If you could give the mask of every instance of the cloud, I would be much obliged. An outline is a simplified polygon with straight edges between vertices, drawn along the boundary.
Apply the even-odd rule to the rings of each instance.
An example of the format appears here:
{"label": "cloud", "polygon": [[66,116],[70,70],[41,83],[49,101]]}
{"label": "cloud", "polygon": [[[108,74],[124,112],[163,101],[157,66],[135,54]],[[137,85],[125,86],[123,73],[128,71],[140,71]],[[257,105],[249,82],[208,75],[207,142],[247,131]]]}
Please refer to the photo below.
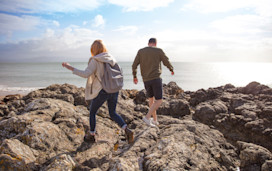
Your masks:
{"label": "cloud", "polygon": [[252,0],[238,0],[240,1],[234,0],[204,0],[206,1],[198,0],[192,0],[181,9],[186,10],[192,10],[203,13],[210,13],[223,12],[227,12],[233,10],[235,10],[241,8],[248,8],[252,6],[253,5]]}
{"label": "cloud", "polygon": [[59,27],[60,25],[58,21],[52,20],[54,21],[52,21],[55,26]]}
{"label": "cloud", "polygon": [[272,62],[270,55],[272,51],[272,38],[262,38],[264,37],[253,38],[242,35],[239,36],[235,35],[231,36],[226,36],[217,32],[213,30],[206,31],[192,30],[167,30],[155,33],[155,37],[157,37],[158,41],[158,46],[163,48],[167,53],[172,60],[177,61],[200,62],[225,61],[229,61],[268,62]]}
{"label": "cloud", "polygon": [[[90,55],[89,49],[92,42],[96,39],[102,39],[105,43],[111,54],[113,54],[118,61],[132,61],[139,49],[145,47],[150,37],[149,33],[138,34],[132,37],[129,36],[121,37],[117,34],[104,35],[96,31],[73,25],[63,29],[59,29],[55,30],[51,29],[47,29],[41,38],[22,41],[15,43],[0,44],[0,52],[1,50],[0,62],[8,62],[12,61],[23,62],[21,61],[28,62],[33,61],[37,62],[62,61],[86,61]],[[271,53],[272,55],[272,38],[266,37],[260,37],[250,38],[245,35],[234,35],[226,36],[220,32],[213,30],[175,30],[171,29],[158,32],[153,32],[152,36],[156,37],[158,41],[158,47],[162,48],[171,61],[196,62],[216,62],[232,61],[263,62],[272,62]]]}
{"label": "cloud", "polygon": [[95,27],[104,27],[105,23],[105,21],[102,15],[98,15],[94,18],[93,25]]}
{"label": "cloud", "polygon": [[103,1],[104,3],[104,0],[87,0],[89,1],[83,0],[76,0],[78,1],[70,0],[46,0],[48,1],[40,0],[23,0],[25,1],[19,0],[10,0],[6,1],[0,1],[0,11],[10,12],[15,13],[46,13],[65,12],[63,13],[70,12],[74,12],[82,10],[89,11],[87,10],[92,10],[100,6]]}
{"label": "cloud", "polygon": [[117,31],[122,32],[126,34],[131,35],[135,34],[137,32],[138,28],[137,26],[119,26],[119,28],[112,31]]}
{"label": "cloud", "polygon": [[62,29],[55,31],[51,29],[47,29],[44,35],[39,41],[43,42],[43,46],[39,46],[41,47],[35,49],[35,51],[43,50],[46,51],[57,51],[61,49],[75,49],[84,46],[88,46],[90,45],[90,41],[96,38],[97,37],[101,37],[102,35],[101,33],[89,29],[83,28],[79,28],[81,27],[73,25],[63,29]]}
{"label": "cloud", "polygon": [[[264,33],[270,31],[271,35],[272,34],[272,30],[268,30],[267,28],[271,28],[272,24],[272,21],[264,17],[256,15],[234,15],[236,16],[231,16],[218,20],[214,21],[209,25],[213,28],[223,33],[233,34],[237,34],[246,35]],[[269,26],[271,27],[266,27]]]}
{"label": "cloud", "polygon": [[272,1],[270,0],[260,0],[258,1],[256,0],[255,5],[255,12],[260,15],[263,16],[268,17],[272,17]]}
{"label": "cloud", "polygon": [[202,13],[212,13],[227,12],[239,9],[254,10],[256,14],[264,16],[272,16],[272,1],[268,0],[238,0],[240,1],[234,0],[208,0],[202,1],[204,0],[192,0],[181,9],[185,11],[189,10],[193,10]]}
{"label": "cloud", "polygon": [[108,0],[108,2],[115,5],[122,6],[126,12],[137,11],[151,11],[156,8],[160,7],[164,7],[168,6],[171,2],[174,2],[174,0],[136,0],[138,1],[132,0]]}
{"label": "cloud", "polygon": [[38,38],[21,41],[14,43],[0,43],[0,49],[1,53],[0,60],[2,62],[12,62],[14,61],[19,62],[48,61],[46,62],[55,61],[61,61],[65,60],[74,61],[86,61],[90,56],[90,51],[89,51],[91,43],[98,37],[103,37],[103,35],[96,31],[79,27],[79,26],[72,25],[64,29],[52,30],[54,29],[47,29],[42,37]]}
{"label": "cloud", "polygon": [[[200,13],[225,13],[229,16],[207,23],[206,34],[210,36],[212,41],[206,40],[204,41],[209,43],[207,48],[210,47],[210,52],[219,56],[226,60],[231,60],[258,61],[267,61],[271,62],[269,55],[272,51],[271,45],[272,25],[272,1],[266,0],[238,0],[240,1],[232,0],[192,0],[181,9],[186,10],[193,10]],[[230,13],[236,10],[236,14]],[[211,58],[211,54],[207,59]],[[213,59],[217,59],[215,55]]]}
{"label": "cloud", "polygon": [[17,41],[17,39],[15,39],[19,36],[13,37],[14,33],[18,33],[22,35],[23,35],[28,32],[40,30],[44,30],[49,27],[55,28],[60,26],[59,22],[55,20],[47,20],[39,17],[27,15],[18,16],[0,13],[0,39],[1,37],[3,42],[4,41],[10,40],[11,37],[12,39]]}
{"label": "cloud", "polygon": [[0,33],[2,34],[6,34],[7,32],[20,31],[28,31],[33,29],[37,27],[41,23],[41,19],[39,17],[23,15],[24,16],[16,16],[0,13]]}

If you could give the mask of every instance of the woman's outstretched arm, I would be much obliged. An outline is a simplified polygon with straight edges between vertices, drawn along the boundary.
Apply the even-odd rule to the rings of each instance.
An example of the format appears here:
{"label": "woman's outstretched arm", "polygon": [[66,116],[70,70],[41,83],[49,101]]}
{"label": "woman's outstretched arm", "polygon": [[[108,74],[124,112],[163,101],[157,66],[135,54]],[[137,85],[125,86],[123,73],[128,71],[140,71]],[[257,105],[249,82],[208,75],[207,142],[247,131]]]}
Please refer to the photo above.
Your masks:
{"label": "woman's outstretched arm", "polygon": [[72,71],[74,71],[74,67],[72,67],[69,63],[65,62],[64,63],[63,61],[62,66]]}

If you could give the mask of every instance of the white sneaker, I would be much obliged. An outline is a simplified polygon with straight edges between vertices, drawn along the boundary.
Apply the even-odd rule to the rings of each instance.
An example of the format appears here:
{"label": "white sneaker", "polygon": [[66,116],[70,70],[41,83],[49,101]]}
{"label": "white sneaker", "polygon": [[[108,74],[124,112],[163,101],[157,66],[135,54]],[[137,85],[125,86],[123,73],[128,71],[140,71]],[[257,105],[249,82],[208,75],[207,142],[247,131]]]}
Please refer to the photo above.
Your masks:
{"label": "white sneaker", "polygon": [[152,123],[157,126],[159,125],[159,122],[158,121],[154,121],[154,119],[152,118],[150,118],[151,123]]}
{"label": "white sneaker", "polygon": [[151,122],[152,121],[148,119],[145,117],[144,116],[142,120],[148,125],[152,127],[156,127],[156,125],[155,125]]}

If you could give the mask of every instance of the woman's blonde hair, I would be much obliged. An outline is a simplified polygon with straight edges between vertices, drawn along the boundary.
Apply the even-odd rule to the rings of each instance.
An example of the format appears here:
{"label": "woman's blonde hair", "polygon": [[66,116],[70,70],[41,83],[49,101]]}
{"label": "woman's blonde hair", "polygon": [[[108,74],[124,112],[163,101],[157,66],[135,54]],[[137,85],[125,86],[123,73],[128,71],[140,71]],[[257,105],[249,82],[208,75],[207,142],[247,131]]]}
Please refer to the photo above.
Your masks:
{"label": "woman's blonde hair", "polygon": [[103,40],[95,40],[91,46],[91,49],[90,49],[92,56],[95,56],[101,53],[106,52],[107,52],[107,50],[105,46],[102,41]]}

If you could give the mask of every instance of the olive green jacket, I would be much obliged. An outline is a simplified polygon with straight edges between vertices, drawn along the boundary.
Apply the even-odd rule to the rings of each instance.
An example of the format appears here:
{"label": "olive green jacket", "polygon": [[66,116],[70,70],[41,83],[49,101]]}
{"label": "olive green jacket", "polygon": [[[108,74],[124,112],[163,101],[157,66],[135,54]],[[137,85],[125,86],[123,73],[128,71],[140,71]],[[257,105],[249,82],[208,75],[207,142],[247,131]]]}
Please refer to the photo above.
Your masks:
{"label": "olive green jacket", "polygon": [[137,78],[137,67],[140,63],[140,68],[142,77],[144,82],[147,81],[159,78],[162,72],[161,65],[161,61],[172,73],[173,71],[173,67],[169,61],[168,57],[165,54],[162,49],[155,47],[154,47],[148,46],[150,47],[146,47],[139,50],[136,57],[135,58],[132,67],[133,78]]}

